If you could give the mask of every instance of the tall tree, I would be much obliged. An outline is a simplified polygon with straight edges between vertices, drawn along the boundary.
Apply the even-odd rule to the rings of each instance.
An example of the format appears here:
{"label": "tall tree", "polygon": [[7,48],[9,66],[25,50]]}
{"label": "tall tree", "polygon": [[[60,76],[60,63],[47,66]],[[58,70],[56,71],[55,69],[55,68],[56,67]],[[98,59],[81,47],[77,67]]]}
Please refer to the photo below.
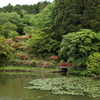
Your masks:
{"label": "tall tree", "polygon": [[10,3],[6,6],[2,8],[4,9],[8,12],[12,12],[13,7]]}
{"label": "tall tree", "polygon": [[100,0],[94,0],[96,1],[92,0],[55,0],[56,4],[55,5],[55,9],[54,14],[56,15],[55,18],[54,25],[53,29],[55,30],[55,35],[59,40],[60,42],[61,40],[61,36],[70,33],[68,32],[78,31],[80,29],[85,28],[90,29],[96,32],[100,31],[100,26],[99,28],[100,24]]}
{"label": "tall tree", "polygon": [[17,5],[13,7],[12,12],[17,12],[17,14],[18,14],[22,17],[23,17],[22,14],[21,10],[21,6],[19,5]]}
{"label": "tall tree", "polygon": [[23,19],[24,23],[28,24],[29,25],[24,28],[24,32],[26,33],[30,32],[28,33],[34,33],[34,31],[39,29],[47,27],[51,27],[53,24],[53,17],[52,12],[54,9],[55,3],[51,3],[51,4],[46,6],[40,13],[34,15],[30,14],[25,15],[23,18],[24,20]]}

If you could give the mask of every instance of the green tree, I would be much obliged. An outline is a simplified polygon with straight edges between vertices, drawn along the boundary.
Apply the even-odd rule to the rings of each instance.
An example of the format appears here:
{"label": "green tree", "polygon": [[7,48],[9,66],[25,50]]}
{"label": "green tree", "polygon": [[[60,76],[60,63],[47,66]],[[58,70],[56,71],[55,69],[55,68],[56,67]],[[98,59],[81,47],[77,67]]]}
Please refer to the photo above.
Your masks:
{"label": "green tree", "polygon": [[41,12],[46,6],[50,4],[50,2],[46,1],[42,1],[44,2],[38,2],[37,4],[39,12]]}
{"label": "green tree", "polygon": [[2,25],[7,22],[8,22],[8,13],[1,12],[0,15],[0,25]]}
{"label": "green tree", "polygon": [[10,13],[6,12],[8,13],[1,12],[0,15],[0,25],[2,25],[7,22],[10,22],[17,25],[20,21],[21,19],[20,15],[19,15],[15,12]]}
{"label": "green tree", "polygon": [[35,15],[30,14],[32,15],[29,14],[24,16],[24,22],[30,24],[30,25],[25,27],[24,30],[25,33],[27,33],[27,29],[31,29],[29,30],[31,34],[35,32],[35,30],[41,29],[47,27],[52,27],[53,23],[53,17],[52,12],[54,9],[55,3],[51,3],[53,4],[48,5],[39,13]]}
{"label": "green tree", "polygon": [[13,7],[10,3],[6,6],[2,8],[6,10],[6,12],[10,12],[8,13],[12,12]]}
{"label": "green tree", "polygon": [[55,51],[59,48],[59,44],[61,44],[57,41],[51,38],[50,34],[47,34],[47,33],[49,29],[50,28],[44,28],[42,29],[35,32],[37,33],[33,34],[33,35],[29,40],[28,42],[30,49],[32,52],[32,54],[37,55],[48,56],[49,55],[50,56],[52,54],[57,54],[58,52],[59,51]]}
{"label": "green tree", "polygon": [[4,30],[4,26],[2,25],[0,25],[0,31]]}
{"label": "green tree", "polygon": [[66,35],[64,35],[61,43],[60,53],[60,57],[66,61],[69,62],[73,62],[77,64],[77,66],[84,67],[86,67],[86,63],[85,63],[87,60],[88,56],[94,52],[99,52],[100,50],[100,39],[99,34],[87,29],[81,29],[80,31],[76,32],[69,33]]}
{"label": "green tree", "polygon": [[10,35],[8,35],[12,33],[12,31],[16,31],[17,30],[17,26],[15,24],[8,22],[6,22],[2,27],[1,31],[0,29],[1,36],[2,34],[5,38],[9,38]]}
{"label": "green tree", "polygon": [[13,30],[13,31],[17,30],[17,26],[15,24],[8,22],[3,25],[5,30]]}
{"label": "green tree", "polygon": [[9,60],[13,49],[7,44],[6,43],[6,39],[2,36],[0,36],[0,66],[4,67],[2,66],[5,64],[7,64],[8,58]]}
{"label": "green tree", "polygon": [[16,25],[21,21],[21,19],[20,15],[15,12],[10,12],[12,13],[6,13],[8,16],[8,21]]}
{"label": "green tree", "polygon": [[92,0],[55,0],[56,4],[55,2],[55,10],[53,11],[55,16],[55,19],[53,28],[55,32],[55,36],[59,39],[60,42],[62,38],[61,36],[69,33],[70,32],[75,32],[79,30],[80,29],[90,29],[96,32],[100,31],[100,26],[99,28],[100,22],[100,5],[99,7],[100,3],[100,0],[94,0],[96,1]]}
{"label": "green tree", "polygon": [[17,5],[13,7],[12,12],[16,12],[18,14],[22,17],[23,17],[21,10],[21,6],[19,5]]}

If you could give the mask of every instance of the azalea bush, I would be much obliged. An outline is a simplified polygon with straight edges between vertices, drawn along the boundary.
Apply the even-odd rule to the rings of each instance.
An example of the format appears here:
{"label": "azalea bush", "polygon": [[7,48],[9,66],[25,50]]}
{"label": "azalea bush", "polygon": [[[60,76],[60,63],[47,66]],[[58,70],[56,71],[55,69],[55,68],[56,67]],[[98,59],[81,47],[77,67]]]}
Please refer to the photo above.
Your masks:
{"label": "azalea bush", "polygon": [[24,60],[22,61],[18,59],[17,59],[15,60],[14,60],[12,64],[13,66],[24,67],[32,67],[32,61],[28,60]]}
{"label": "azalea bush", "polygon": [[24,40],[24,41],[29,39],[30,37],[30,35],[25,35],[27,36],[17,36],[13,37],[13,40],[17,42]]}
{"label": "azalea bush", "polygon": [[57,64],[55,61],[51,60],[52,61],[39,60],[32,60],[32,61],[37,68],[44,68],[42,69],[49,68],[49,69],[52,68],[56,68]]}
{"label": "azalea bush", "polygon": [[24,66],[29,67],[33,67],[45,69],[50,68],[48,69],[54,68],[52,69],[56,68],[57,64],[57,61],[53,60],[48,58],[49,60],[44,59],[40,57],[37,57],[33,55],[29,55],[24,53],[18,52],[20,53],[15,53],[13,56],[13,58],[9,60],[9,65],[17,66],[22,67],[26,67]]}
{"label": "azalea bush", "polygon": [[20,48],[20,43],[15,43],[14,45],[13,43],[13,48],[18,49]]}
{"label": "azalea bush", "polygon": [[7,44],[11,45],[15,43],[16,42],[12,40],[14,39],[6,39],[6,44]]}
{"label": "azalea bush", "polygon": [[50,56],[49,59],[54,60],[58,60],[58,56]]}
{"label": "azalea bush", "polygon": [[74,63],[58,63],[58,66],[76,66],[76,64]]}

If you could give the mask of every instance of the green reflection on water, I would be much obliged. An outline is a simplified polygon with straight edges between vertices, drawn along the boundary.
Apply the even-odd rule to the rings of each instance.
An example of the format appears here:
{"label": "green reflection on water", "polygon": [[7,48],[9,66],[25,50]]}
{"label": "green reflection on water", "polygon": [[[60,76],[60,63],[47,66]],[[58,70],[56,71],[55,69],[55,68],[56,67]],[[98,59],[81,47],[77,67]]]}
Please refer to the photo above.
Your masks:
{"label": "green reflection on water", "polygon": [[24,87],[28,87],[29,85],[29,83],[31,80],[38,79],[50,78],[57,77],[62,77],[61,74],[57,74],[45,73],[0,73],[0,100],[100,100],[100,98],[93,98],[85,96],[80,96],[64,95],[56,95],[51,93],[51,91],[44,91],[32,89],[33,90],[24,89]]}

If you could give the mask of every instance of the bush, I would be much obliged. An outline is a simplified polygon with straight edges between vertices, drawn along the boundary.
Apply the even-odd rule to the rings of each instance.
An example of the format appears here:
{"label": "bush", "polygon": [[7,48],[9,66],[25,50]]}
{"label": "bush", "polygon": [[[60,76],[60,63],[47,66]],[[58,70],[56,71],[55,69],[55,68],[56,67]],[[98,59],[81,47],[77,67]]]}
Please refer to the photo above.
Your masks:
{"label": "bush", "polygon": [[20,35],[15,31],[10,31],[10,32],[8,36],[10,38],[15,38],[13,37]]}
{"label": "bush", "polygon": [[91,73],[98,74],[96,75],[100,74],[100,53],[96,52],[92,54],[88,57],[88,59],[86,63],[88,72]]}

